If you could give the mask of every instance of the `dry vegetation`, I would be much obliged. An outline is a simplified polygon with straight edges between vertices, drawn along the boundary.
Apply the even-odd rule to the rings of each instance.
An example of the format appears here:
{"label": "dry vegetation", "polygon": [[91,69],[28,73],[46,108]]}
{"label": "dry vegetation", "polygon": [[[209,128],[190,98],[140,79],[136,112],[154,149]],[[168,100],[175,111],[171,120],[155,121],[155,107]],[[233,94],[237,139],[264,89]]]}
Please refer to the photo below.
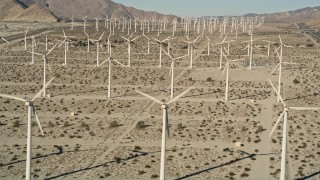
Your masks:
{"label": "dry vegetation", "polygon": [[[48,72],[48,79],[53,76],[57,77],[46,91],[51,97],[38,99],[34,102],[46,136],[43,138],[35,122],[33,129],[33,150],[32,171],[33,177],[53,179],[58,178],[96,179],[100,178],[115,179],[157,179],[159,175],[162,116],[161,107],[136,93],[135,89],[143,91],[166,102],[170,95],[170,59],[163,54],[163,67],[159,69],[159,46],[155,43],[150,44],[150,54],[147,54],[147,39],[140,38],[132,44],[132,55],[131,68],[113,65],[112,98],[107,100],[108,63],[96,68],[96,47],[93,43],[87,53],[86,38],[81,25],[71,32],[69,25],[64,27],[67,35],[75,36],[69,46],[67,66],[63,66],[64,60],[64,46],[57,47],[48,57],[52,72]],[[271,71],[278,62],[272,46],[271,57],[267,57],[267,44],[262,41],[255,41],[262,49],[254,49],[253,71],[246,70],[248,62],[234,63],[230,66],[229,101],[224,102],[225,79],[218,70],[220,51],[214,46],[208,56],[206,46],[207,38],[203,37],[195,43],[194,69],[189,69],[189,57],[179,60],[175,66],[174,94],[177,95],[191,86],[196,87],[179,100],[169,105],[170,136],[167,140],[167,179],[234,179],[247,178],[260,179],[265,176],[274,179],[279,178],[282,135],[282,123],[270,139],[268,134],[282,110],[282,105],[274,102],[276,97],[267,81]],[[298,46],[310,44],[310,40],[293,24],[264,24],[253,32],[257,38],[278,42],[278,34],[282,36],[283,42],[295,48],[284,48],[284,61],[298,63],[298,65],[286,65],[283,71],[283,95],[289,106],[320,106],[320,87],[319,50],[314,47],[299,48]],[[9,179],[23,177],[25,172],[26,136],[26,119],[27,109],[22,102],[0,98],[0,177]],[[291,178],[300,178],[316,173],[320,170],[319,111],[290,111],[288,115],[289,129],[289,143],[288,153]],[[0,93],[30,98],[42,87],[43,71],[43,59],[36,56],[36,63],[31,65],[31,54],[24,51],[24,41],[22,40],[11,44],[0,44]],[[120,35],[126,34],[117,29],[115,35],[111,37],[113,57],[122,63],[127,65],[127,43],[123,41]],[[239,33],[238,39],[232,34],[227,38],[237,40],[231,44],[230,59],[247,58],[244,48],[247,44],[242,42],[249,39],[248,33]],[[171,53],[176,57],[187,54],[184,31],[179,27],[175,38],[171,43]],[[61,38],[62,30],[59,26],[53,27],[48,35],[49,39],[49,48]],[[44,34],[36,36],[37,46],[35,51],[44,53]],[[90,24],[88,34],[95,39],[102,33],[95,33],[94,24]],[[222,41],[218,32],[210,36],[214,44]],[[173,34],[170,25],[165,33],[160,34],[160,40]],[[106,51],[100,51],[100,63],[109,57]],[[108,31],[103,38],[102,45],[106,49]],[[10,28],[1,34],[15,35]],[[148,36],[158,38],[157,32],[151,31]],[[235,147],[235,142],[242,142],[244,147]],[[277,83],[277,72],[270,78]],[[28,52],[31,48],[31,40],[28,38]],[[192,30],[191,39],[198,36]],[[10,23],[11,28],[20,24]]]}

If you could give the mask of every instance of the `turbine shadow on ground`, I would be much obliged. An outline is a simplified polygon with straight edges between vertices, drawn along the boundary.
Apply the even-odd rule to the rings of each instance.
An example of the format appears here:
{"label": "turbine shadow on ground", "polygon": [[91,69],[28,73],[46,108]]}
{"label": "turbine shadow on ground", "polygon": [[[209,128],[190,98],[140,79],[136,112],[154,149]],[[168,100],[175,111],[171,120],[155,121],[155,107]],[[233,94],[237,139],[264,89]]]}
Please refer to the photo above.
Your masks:
{"label": "turbine shadow on ground", "polygon": [[320,178],[320,171],[319,171],[317,172],[316,172],[307,176],[300,178],[296,179],[299,180],[306,180],[311,178],[317,175],[319,175],[318,177]]}
{"label": "turbine shadow on ground", "polygon": [[249,158],[252,159],[257,156],[263,156],[267,155],[276,154],[276,153],[257,154],[251,154],[244,151],[237,151],[243,154],[246,154],[247,156],[241,158],[237,158],[228,162],[221,164],[220,165],[209,168],[196,172],[189,174],[186,175],[175,179],[176,180],[180,180],[190,178],[190,177],[198,175],[202,173],[208,172],[208,171],[223,167],[223,166],[230,165],[239,161],[244,160]]}
{"label": "turbine shadow on ground", "polygon": [[[33,156],[32,160],[48,157],[54,155],[60,155],[64,153],[62,148],[56,148],[60,151],[58,152],[52,153],[40,156],[34,157]],[[26,162],[26,160],[19,160],[17,161],[16,161],[5,164],[0,165],[0,167],[7,166],[19,163]]]}
{"label": "turbine shadow on ground", "polygon": [[61,177],[70,175],[76,173],[86,171],[97,168],[107,166],[114,163],[118,163],[130,160],[136,158],[140,157],[141,156],[145,156],[149,154],[146,152],[142,152],[134,151],[132,152],[137,152],[140,154],[136,154],[132,156],[130,156],[126,158],[122,158],[117,160],[113,160],[108,162],[93,166],[76,170],[69,172],[63,173],[59,175],[54,176],[45,178],[45,180],[47,180],[56,179]]}

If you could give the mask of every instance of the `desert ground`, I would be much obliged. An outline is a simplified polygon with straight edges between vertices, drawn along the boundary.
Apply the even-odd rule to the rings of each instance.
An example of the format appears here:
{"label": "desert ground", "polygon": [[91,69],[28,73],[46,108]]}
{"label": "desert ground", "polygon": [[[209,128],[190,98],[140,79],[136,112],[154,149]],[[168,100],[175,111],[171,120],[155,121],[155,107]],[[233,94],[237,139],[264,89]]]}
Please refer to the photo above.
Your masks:
{"label": "desert ground", "polygon": [[[35,120],[33,124],[32,163],[32,176],[36,179],[159,179],[162,118],[162,106],[139,94],[135,90],[145,92],[164,102],[170,101],[170,71],[171,59],[163,52],[163,67],[159,68],[159,44],[151,37],[162,40],[172,35],[172,24],[158,36],[156,29],[144,33],[150,38],[150,54],[147,53],[147,38],[143,37],[139,25],[133,37],[142,36],[131,44],[131,67],[124,67],[113,63],[111,98],[107,98],[108,84],[108,62],[96,67],[96,45],[92,42],[87,53],[87,39],[81,22],[74,24],[74,30],[70,29],[70,23],[14,23],[0,22],[0,37],[7,37],[11,44],[0,40],[0,93],[30,99],[43,87],[43,57],[35,55],[35,64],[31,64],[31,35],[35,35],[36,43],[35,53],[45,53],[45,35],[48,35],[48,50],[63,40],[63,28],[70,41],[67,56],[67,65],[63,65],[65,53],[64,44],[57,46],[48,57],[52,72],[47,70],[47,80],[56,77],[47,89],[48,97],[40,97],[34,102],[45,136],[42,136]],[[212,34],[206,31],[194,44],[193,69],[189,68],[190,56],[177,60],[174,71],[174,97],[190,87],[195,87],[179,100],[170,104],[168,108],[170,135],[167,139],[166,172],[166,179],[279,179],[283,121],[280,122],[273,136],[269,138],[270,131],[283,110],[282,104],[276,101],[277,97],[267,79],[270,78],[276,86],[279,72],[270,73],[280,61],[274,49],[280,45],[279,34],[283,43],[293,47],[283,47],[283,61],[293,63],[282,67],[282,94],[287,106],[320,107],[320,60],[319,47],[294,24],[265,23],[253,30],[254,44],[260,48],[253,48],[253,70],[248,70],[247,41],[251,39],[247,31],[239,31],[237,36],[227,28],[228,34],[226,40],[234,40],[230,45],[229,60],[246,58],[245,62],[230,62],[229,77],[229,101],[224,100],[226,79],[219,67],[220,51],[217,46],[211,46],[209,56],[207,48],[207,36],[212,44],[220,43],[224,39],[217,28]],[[307,178],[318,179],[320,166],[320,112],[316,110],[300,111],[289,110],[288,117],[289,129],[287,171],[289,179]],[[27,138],[27,106],[22,102],[0,97],[0,179],[23,179],[25,175],[26,146]],[[128,45],[121,36],[128,37],[127,33],[115,27],[115,33],[110,38],[113,58],[126,65],[128,61]],[[100,63],[108,59],[107,40],[109,32],[101,21],[98,33],[95,28],[95,23],[88,23],[86,31],[92,39],[98,39],[105,30],[99,55]],[[174,39],[170,41],[170,52],[175,58],[189,53],[183,26],[178,26]],[[27,37],[27,51],[24,50],[24,33],[28,26],[29,30]],[[200,35],[191,27],[190,36],[191,41]],[[274,41],[270,49],[270,57],[266,56],[268,43],[262,40]],[[235,146],[235,142],[242,142],[242,147]],[[223,68],[227,62],[223,58]],[[167,43],[163,49],[167,51]]]}

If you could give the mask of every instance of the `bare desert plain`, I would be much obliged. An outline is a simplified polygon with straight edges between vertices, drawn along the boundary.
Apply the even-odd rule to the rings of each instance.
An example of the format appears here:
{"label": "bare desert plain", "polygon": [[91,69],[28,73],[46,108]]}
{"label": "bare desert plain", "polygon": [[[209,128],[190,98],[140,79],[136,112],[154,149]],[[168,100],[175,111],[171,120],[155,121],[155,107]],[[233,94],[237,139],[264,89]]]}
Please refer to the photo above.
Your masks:
{"label": "bare desert plain", "polygon": [[[281,94],[288,107],[320,107],[320,55],[318,45],[294,23],[271,23],[255,24],[253,30],[252,70],[249,70],[249,58],[246,48],[251,37],[247,31],[239,30],[238,35],[227,26],[226,35],[221,35],[218,27],[211,33],[206,29],[203,36],[190,26],[190,36],[186,38],[185,27],[179,24],[172,40],[163,43],[162,68],[159,67],[159,44],[155,39],[163,40],[173,35],[171,22],[158,36],[158,28],[142,31],[139,23],[135,33],[133,26],[128,36],[127,29],[122,32],[122,26],[115,27],[114,34],[100,22],[98,32],[93,22],[87,22],[86,33],[93,39],[98,39],[102,35],[99,50],[99,64],[111,57],[108,51],[108,37],[112,51],[112,57],[125,66],[112,62],[111,98],[107,98],[110,60],[96,67],[97,49],[96,42],[90,42],[89,53],[87,49],[87,37],[83,30],[83,22],[75,22],[73,31],[70,23],[20,23],[0,22],[0,37],[7,37],[10,44],[0,39],[0,94],[6,94],[30,100],[43,86],[43,57],[36,55],[34,64],[30,64],[32,47],[31,36],[34,35],[36,44],[34,52],[45,54],[46,34],[48,38],[48,49],[55,47],[47,57],[50,67],[46,72],[47,81],[52,77],[56,77],[46,90],[46,97],[40,97],[33,101],[44,132],[43,136],[34,117],[32,125],[32,178],[39,179],[159,179],[162,127],[162,105],[139,94],[136,90],[146,93],[165,103],[170,100],[171,75],[171,60],[166,53],[168,49],[173,57],[187,56],[175,61],[174,78],[174,97],[191,87],[192,89],[178,100],[168,105],[169,133],[166,140],[166,179],[243,179],[250,180],[279,179],[280,169],[283,120],[277,126],[271,139],[269,135],[283,109],[283,104],[277,101],[277,95],[268,81],[268,77],[278,88],[278,69],[271,75],[272,70],[278,65],[279,59],[275,49],[282,45],[278,35],[286,46],[282,46],[282,62],[290,62],[282,65]],[[320,110],[305,110],[299,111],[288,109],[288,124],[287,163],[286,171],[288,179],[319,179],[320,161]],[[0,179],[24,179],[26,167],[27,135],[27,106],[21,101],[0,97]],[[219,68],[220,44],[224,39],[223,52],[229,60],[242,59],[229,64],[229,90],[228,101],[225,101],[226,72]],[[131,66],[127,68],[128,62],[128,44],[121,36],[128,38],[132,33],[132,38],[141,36],[131,43]],[[67,64],[65,65],[65,48],[63,30],[68,38]],[[191,51],[185,41],[192,41],[198,38]],[[25,50],[24,33],[29,28]],[[226,57],[222,58],[222,69],[227,65]],[[270,55],[268,58],[268,41],[276,42],[270,45]],[[189,69],[190,63],[190,53],[193,57],[193,67]],[[150,51],[148,54],[148,37],[150,41]],[[212,44],[208,52],[208,41]],[[236,142],[241,142],[242,146],[236,146]]]}

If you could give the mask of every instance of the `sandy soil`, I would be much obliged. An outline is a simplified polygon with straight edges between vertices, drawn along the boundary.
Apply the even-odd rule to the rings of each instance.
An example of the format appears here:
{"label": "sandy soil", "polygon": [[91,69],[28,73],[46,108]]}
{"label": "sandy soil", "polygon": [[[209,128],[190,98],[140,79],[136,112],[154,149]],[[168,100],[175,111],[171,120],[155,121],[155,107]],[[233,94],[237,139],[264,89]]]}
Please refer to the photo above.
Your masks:
{"label": "sandy soil", "polygon": [[[261,39],[279,42],[278,35],[280,34],[284,43],[295,47],[283,49],[284,61],[299,63],[294,65],[286,65],[283,70],[283,96],[288,106],[320,106],[320,80],[319,51],[315,48],[298,48],[299,45],[305,45],[311,42],[292,24],[264,24],[255,30],[256,44],[262,47],[253,51],[253,71],[247,70],[248,60],[247,51],[242,49],[248,45],[242,42],[250,39],[247,33],[240,33],[236,39],[233,33],[227,38],[237,40],[231,44],[229,59],[246,58],[245,62],[231,63],[229,73],[229,101],[224,102],[225,84],[225,76],[221,76],[222,71],[218,69],[220,52],[215,45],[207,56],[207,37],[200,38],[195,45],[193,69],[189,69],[189,57],[180,60],[175,64],[174,92],[175,96],[192,86],[196,87],[176,102],[169,105],[170,138],[167,139],[167,150],[166,175],[167,179],[278,179],[280,172],[281,144],[282,140],[282,122],[272,138],[267,137],[283,108],[282,105],[275,102],[276,96],[267,80],[268,77],[276,84],[278,80],[278,71],[273,75],[269,74],[278,62],[272,45],[271,56],[267,57],[267,43]],[[86,38],[81,25],[71,32],[70,25],[48,24],[41,28],[52,27],[49,37],[49,49],[57,42],[61,41],[62,27],[69,36],[75,36],[69,46],[67,65],[63,67],[64,59],[64,46],[57,47],[48,57],[52,72],[47,71],[47,78],[57,77],[47,91],[50,97],[36,99],[35,104],[45,135],[42,137],[37,124],[33,125],[33,150],[32,171],[33,177],[41,179],[157,179],[159,175],[162,116],[161,107],[135,92],[136,88],[167,102],[170,96],[170,59],[163,54],[163,67],[159,69],[159,46],[155,43],[150,44],[150,54],[147,54],[147,39],[140,38],[132,44],[132,68],[113,65],[112,98],[107,100],[108,63],[95,68],[96,58],[96,47],[93,43],[87,53]],[[320,167],[319,136],[319,111],[290,111],[288,115],[289,131],[288,156],[288,174],[291,180],[310,176],[317,180]],[[0,179],[22,179],[25,173],[26,139],[26,128],[27,109],[24,104],[18,101],[0,98]],[[18,39],[12,44],[0,44],[0,93],[7,94],[30,99],[43,85],[43,58],[36,56],[36,63],[31,65],[31,54],[24,51],[24,39]],[[127,34],[117,30],[111,38],[113,57],[126,65],[128,60],[127,45],[119,36]],[[187,53],[184,32],[179,27],[175,39],[171,43],[171,53],[177,57]],[[9,30],[0,31],[2,37],[23,33],[25,25],[11,23]],[[35,52],[45,53],[45,35],[36,36],[37,46]],[[98,38],[102,32],[95,32],[94,24],[90,24],[88,34],[94,38]],[[214,35],[209,35],[213,44],[222,41],[217,31]],[[99,56],[102,63],[109,55],[101,49]],[[173,33],[169,29],[158,37],[164,39]],[[139,121],[144,121],[146,126],[140,129],[135,127]],[[103,36],[102,44],[106,50],[107,36]],[[147,35],[158,39],[157,32],[151,32]],[[28,37],[27,50],[31,51],[31,41]],[[238,141],[245,145],[239,148],[234,145]],[[192,31],[191,40],[199,36]],[[70,116],[71,111],[76,116]],[[32,24],[27,25],[32,28]],[[116,122],[116,126],[111,125]]]}

